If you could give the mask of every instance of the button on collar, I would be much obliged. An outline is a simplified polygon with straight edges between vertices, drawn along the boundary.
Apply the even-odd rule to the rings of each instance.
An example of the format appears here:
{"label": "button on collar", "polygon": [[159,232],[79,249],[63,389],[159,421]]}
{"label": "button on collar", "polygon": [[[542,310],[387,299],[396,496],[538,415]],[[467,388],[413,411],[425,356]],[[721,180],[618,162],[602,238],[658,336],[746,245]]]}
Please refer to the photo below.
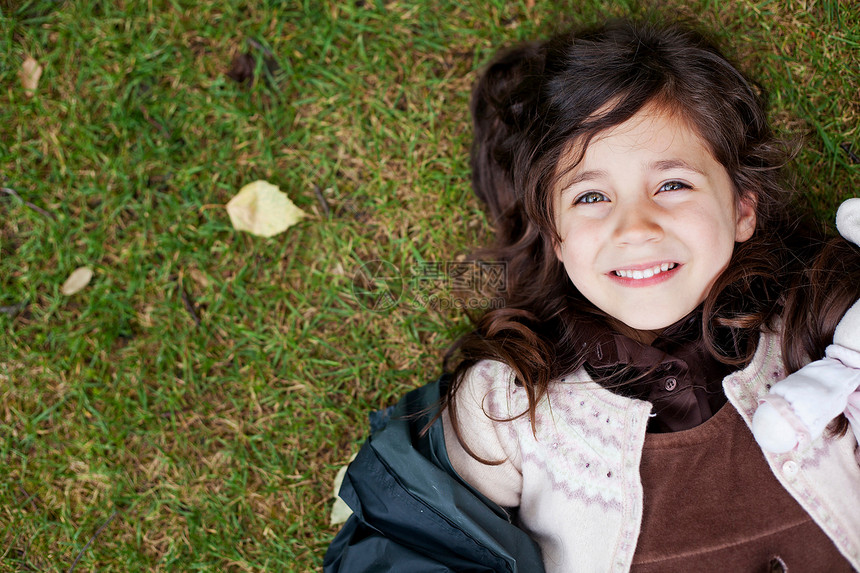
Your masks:
{"label": "button on collar", "polygon": [[670,377],[665,380],[664,387],[666,391],[673,391],[677,386],[677,379],[674,377]]}
{"label": "button on collar", "polygon": [[792,460],[788,460],[783,464],[782,469],[785,475],[789,477],[792,477],[797,474],[799,468],[798,463]]}

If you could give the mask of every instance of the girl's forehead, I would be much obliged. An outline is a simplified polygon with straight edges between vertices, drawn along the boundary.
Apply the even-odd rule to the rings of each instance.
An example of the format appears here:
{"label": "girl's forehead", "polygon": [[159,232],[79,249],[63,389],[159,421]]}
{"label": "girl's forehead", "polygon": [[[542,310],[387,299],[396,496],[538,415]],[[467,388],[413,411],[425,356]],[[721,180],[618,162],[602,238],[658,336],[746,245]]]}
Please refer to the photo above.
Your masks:
{"label": "girl's forehead", "polygon": [[[699,154],[704,153],[709,160],[716,161],[711,144],[700,133],[694,122],[677,109],[652,103],[645,106],[626,121],[611,126],[590,136],[586,135],[575,136],[563,148],[556,170],[556,188],[565,186],[565,182],[574,177],[583,169],[583,160],[590,158],[599,150],[603,156],[610,153],[624,154],[639,151],[651,151],[656,155],[670,151]],[[602,115],[600,110],[593,115]]]}
{"label": "girl's forehead", "polygon": [[707,143],[691,125],[677,114],[667,113],[659,109],[645,108],[624,122],[611,127],[599,133],[589,143],[585,150],[587,156],[591,148],[600,147],[623,153],[628,152],[648,151],[659,154],[669,151],[687,151],[691,145],[697,152],[703,148],[709,152]]}

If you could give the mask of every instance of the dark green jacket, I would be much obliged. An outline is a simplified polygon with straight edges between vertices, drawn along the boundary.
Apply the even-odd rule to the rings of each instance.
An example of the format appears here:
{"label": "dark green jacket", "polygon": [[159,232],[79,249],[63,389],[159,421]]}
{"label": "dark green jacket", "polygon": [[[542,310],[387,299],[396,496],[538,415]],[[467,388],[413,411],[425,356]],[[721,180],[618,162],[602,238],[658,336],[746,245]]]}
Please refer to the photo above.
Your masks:
{"label": "dark green jacket", "polygon": [[440,392],[448,380],[444,378],[406,394],[395,407],[386,425],[371,435],[349,467],[339,494],[354,512],[329,547],[324,563],[324,573],[345,573],[399,571],[412,573],[456,571],[475,572],[540,573],[544,571],[538,547],[524,532],[512,524],[510,514],[458,478],[447,457],[441,420],[437,420],[423,436],[420,432],[438,411]]}

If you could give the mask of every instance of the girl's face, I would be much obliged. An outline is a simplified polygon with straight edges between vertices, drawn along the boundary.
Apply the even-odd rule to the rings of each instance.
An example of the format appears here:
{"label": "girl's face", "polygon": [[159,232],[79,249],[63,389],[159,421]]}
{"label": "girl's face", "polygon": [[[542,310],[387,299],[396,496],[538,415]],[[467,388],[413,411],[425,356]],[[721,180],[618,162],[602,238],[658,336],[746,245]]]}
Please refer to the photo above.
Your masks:
{"label": "girl's face", "polygon": [[[579,164],[563,178],[554,199],[554,211],[561,241],[554,250],[576,288],[597,307],[635,331],[659,331],[689,314],[705,299],[716,279],[728,265],[736,242],[748,240],[755,229],[754,199],[736,200],[730,178],[724,167],[713,158],[705,141],[680,118],[648,106],[627,121],[594,137]],[[654,334],[639,333],[642,340],[650,341]]]}

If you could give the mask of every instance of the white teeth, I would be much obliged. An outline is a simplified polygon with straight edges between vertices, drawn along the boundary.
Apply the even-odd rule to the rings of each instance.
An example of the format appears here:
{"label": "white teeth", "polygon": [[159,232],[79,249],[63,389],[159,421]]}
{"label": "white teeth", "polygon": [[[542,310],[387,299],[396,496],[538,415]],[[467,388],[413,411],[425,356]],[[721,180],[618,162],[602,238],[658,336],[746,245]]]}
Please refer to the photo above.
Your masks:
{"label": "white teeth", "polygon": [[613,272],[618,276],[625,278],[631,278],[635,280],[646,278],[650,278],[662,272],[668,271],[677,265],[674,263],[663,263],[652,268],[641,270],[617,270]]}

